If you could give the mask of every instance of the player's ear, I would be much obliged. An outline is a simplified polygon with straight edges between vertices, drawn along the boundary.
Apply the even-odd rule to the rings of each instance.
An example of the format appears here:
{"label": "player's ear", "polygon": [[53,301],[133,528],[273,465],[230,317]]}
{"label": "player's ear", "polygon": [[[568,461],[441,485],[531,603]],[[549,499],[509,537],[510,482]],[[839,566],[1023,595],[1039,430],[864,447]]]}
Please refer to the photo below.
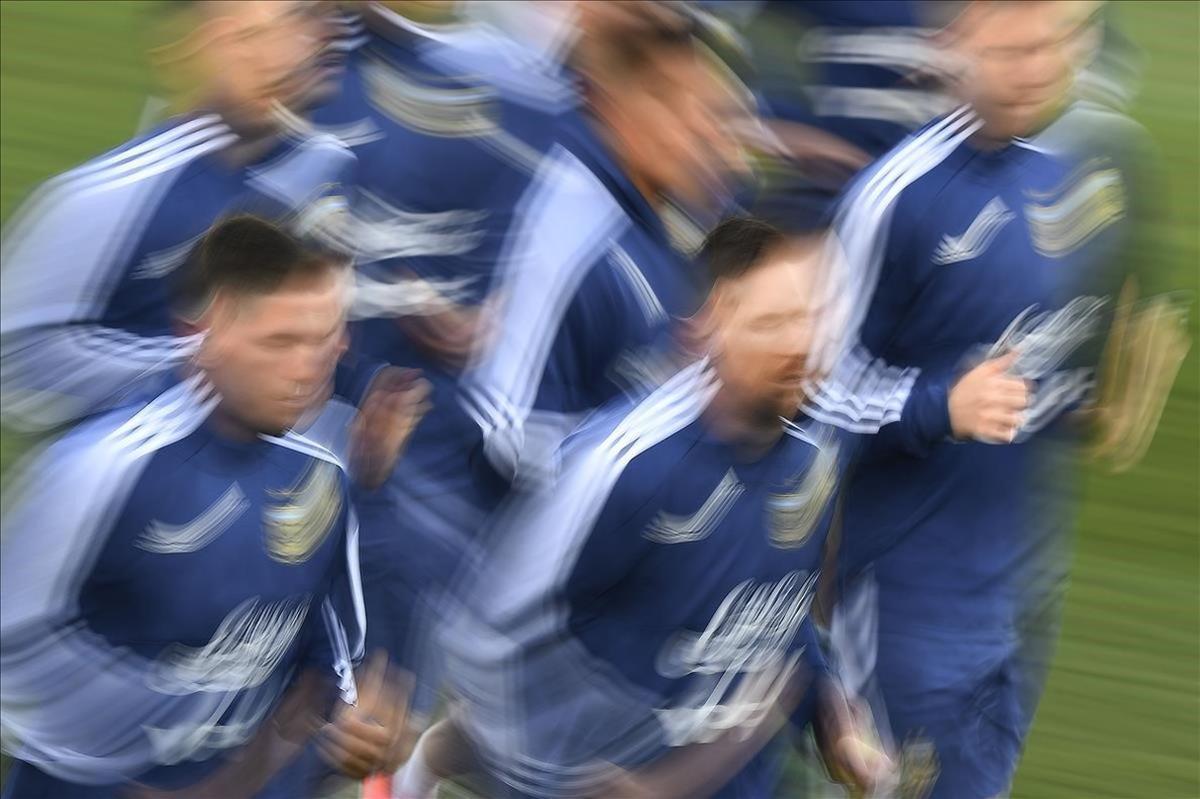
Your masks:
{"label": "player's ear", "polygon": [[184,289],[176,300],[173,308],[172,329],[173,336],[186,337],[205,332],[209,326],[212,302],[211,297],[191,298],[183,296],[188,290]]}
{"label": "player's ear", "polygon": [[198,364],[206,369],[216,365],[226,356],[231,337],[230,327],[238,312],[238,299],[224,292],[217,292],[191,322],[193,333],[205,333],[205,339],[197,358]]}
{"label": "player's ear", "polygon": [[718,292],[715,288],[710,293],[703,306],[693,315],[681,321],[678,337],[685,351],[698,357],[710,354],[717,348],[718,315],[721,311],[716,304]]}

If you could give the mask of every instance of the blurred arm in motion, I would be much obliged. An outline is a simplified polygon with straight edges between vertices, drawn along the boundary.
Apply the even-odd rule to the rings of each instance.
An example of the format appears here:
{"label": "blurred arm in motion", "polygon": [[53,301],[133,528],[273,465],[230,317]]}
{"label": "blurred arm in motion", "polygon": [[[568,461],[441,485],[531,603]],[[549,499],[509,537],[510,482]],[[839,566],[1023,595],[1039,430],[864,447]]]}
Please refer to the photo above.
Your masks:
{"label": "blurred arm in motion", "polygon": [[196,351],[197,336],[182,337],[170,314],[171,281],[209,225],[234,211],[249,210],[309,226],[345,207],[339,184],[353,163],[353,155],[333,138],[289,133],[281,107],[304,107],[326,82],[317,62],[318,46],[306,4],[287,2],[196,3],[173,5],[160,31],[172,40],[152,53],[187,108],[179,117],[43,184],[4,232],[0,340],[1,409],[7,423],[32,430],[54,427],[86,414],[113,407],[145,376],[173,368]]}

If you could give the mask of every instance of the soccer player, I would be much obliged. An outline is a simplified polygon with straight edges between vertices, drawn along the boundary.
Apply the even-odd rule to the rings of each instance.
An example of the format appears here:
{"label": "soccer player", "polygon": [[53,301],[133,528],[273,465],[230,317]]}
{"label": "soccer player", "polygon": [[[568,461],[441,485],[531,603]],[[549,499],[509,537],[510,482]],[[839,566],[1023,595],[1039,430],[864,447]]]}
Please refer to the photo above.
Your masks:
{"label": "soccer player", "polygon": [[951,20],[939,37],[965,70],[959,90],[969,103],[916,133],[863,174],[838,210],[838,234],[848,260],[869,292],[856,344],[845,354],[823,392],[811,397],[810,412],[822,419],[874,434],[847,489],[841,557],[851,589],[833,632],[877,629],[875,650],[841,646],[856,689],[878,690],[896,746],[924,762],[933,796],[986,799],[1008,790],[1027,723],[1021,704],[1018,617],[1023,611],[1027,574],[1039,552],[1036,533],[1046,530],[1031,501],[1033,482],[1046,479],[1040,440],[1062,425],[1089,388],[1092,370],[1087,351],[1103,327],[1104,291],[1086,279],[1096,260],[1087,243],[1112,234],[1115,215],[1104,182],[1077,179],[1085,173],[1024,140],[1052,117],[1070,80],[1067,46],[1071,30],[1062,3],[934,4]]}
{"label": "soccer player", "polygon": [[[456,567],[462,539],[483,524],[481,510],[472,504],[468,458],[479,437],[478,428],[457,401],[458,375],[472,345],[515,206],[553,136],[557,115],[574,112],[576,94],[566,79],[517,68],[512,46],[501,36],[475,37],[464,31],[439,33],[405,18],[406,3],[372,3],[363,5],[360,18],[346,20],[363,34],[349,51],[340,92],[312,113],[319,130],[341,136],[357,155],[356,212],[390,232],[390,240],[375,246],[381,258],[359,267],[353,349],[369,357],[420,370],[431,386],[430,408],[420,421],[403,459],[381,488],[357,495],[365,554],[364,594],[372,618],[371,645],[383,647],[416,674],[413,724],[434,710],[437,669],[426,634],[435,622],[424,603],[425,586]],[[451,297],[430,296],[416,308],[409,278],[414,274],[455,288]]]}
{"label": "soccer player", "polygon": [[[394,767],[403,729],[403,698],[382,660],[354,675],[353,664],[361,656],[364,617],[359,589],[356,525],[342,465],[328,451],[290,430],[328,384],[343,343],[348,267],[342,259],[306,249],[278,228],[254,217],[234,217],[211,231],[200,245],[186,314],[204,336],[194,356],[162,392],[150,399],[85,421],[40,454],[7,495],[0,595],[0,659],[4,672],[0,706],[6,745],[18,761],[8,779],[5,797],[126,797],[125,786],[211,797],[254,796],[298,751],[325,715],[315,746],[333,765],[354,776]],[[264,796],[306,796],[299,771],[281,776]],[[322,696],[341,691],[330,710]]]}
{"label": "soccer player", "polygon": [[699,304],[691,267],[672,246],[660,214],[668,198],[699,207],[724,186],[733,145],[713,86],[719,79],[683,17],[649,21],[613,38],[590,60],[583,90],[588,106],[579,122],[564,130],[520,205],[521,222],[512,236],[498,286],[501,296],[495,344],[474,363],[464,378],[467,406],[481,427],[486,458],[501,480],[535,481],[545,477],[556,445],[585,413],[625,391],[636,391],[674,370],[662,354],[671,319],[690,315]]}
{"label": "soccer player", "polygon": [[342,207],[340,184],[353,164],[353,155],[334,138],[288,134],[278,110],[286,106],[300,109],[328,87],[328,77],[318,58],[319,31],[306,3],[249,1],[201,2],[177,3],[164,25],[176,39],[153,54],[177,83],[188,104],[186,110],[154,130],[45,183],[21,209],[3,237],[4,276],[0,302],[0,363],[6,424],[31,429],[50,428],[118,401],[144,376],[185,360],[198,344],[196,338],[174,335],[168,301],[169,281],[206,230],[221,217],[244,209],[287,221],[298,230],[328,227]]}
{"label": "soccer player", "polygon": [[768,168],[755,210],[787,225],[787,217],[829,213],[850,179],[871,161],[883,155],[912,131],[951,108],[953,100],[943,89],[942,55],[924,26],[921,3],[904,0],[789,0],[785,2],[707,4],[717,13],[743,17],[742,27],[756,66],[756,82],[779,159]]}
{"label": "soccer player", "polygon": [[842,460],[838,434],[807,421],[791,422],[810,368],[809,353],[823,313],[824,247],[820,236],[794,241],[757,219],[734,218],[717,226],[701,255],[713,285],[696,320],[709,356],[686,367],[646,395],[605,406],[565,443],[559,482],[517,499],[497,520],[494,549],[468,595],[468,609],[451,626],[448,648],[456,686],[463,692],[462,724],[486,768],[510,793],[531,796],[771,796],[777,758],[767,747],[787,715],[799,729],[814,722],[830,763],[861,787],[873,787],[887,769],[886,757],[864,745],[835,679],[828,672],[809,616]]}
{"label": "soccer player", "polygon": [[796,3],[766,3],[765,14],[777,14],[800,20],[806,30],[795,51],[808,70],[803,87],[804,98],[790,98],[803,106],[782,108],[784,117],[813,124],[877,158],[915,129],[947,110],[950,100],[936,83],[925,85],[919,82],[940,76],[942,55],[928,34],[920,3],[802,0]]}
{"label": "soccer player", "polygon": [[[586,39],[585,111],[563,127],[521,202],[497,280],[498,309],[494,341],[463,374],[464,403],[478,424],[482,442],[470,455],[475,506],[492,511],[513,485],[532,485],[551,476],[554,450],[584,415],[611,398],[656,383],[672,371],[670,320],[692,314],[697,304],[693,269],[673,247],[660,214],[668,197],[703,204],[721,184],[721,163],[732,142],[718,121],[716,73],[701,54],[688,23],[671,12],[609,22],[615,36]],[[422,796],[443,769],[443,749],[436,734],[418,746],[399,788]]]}

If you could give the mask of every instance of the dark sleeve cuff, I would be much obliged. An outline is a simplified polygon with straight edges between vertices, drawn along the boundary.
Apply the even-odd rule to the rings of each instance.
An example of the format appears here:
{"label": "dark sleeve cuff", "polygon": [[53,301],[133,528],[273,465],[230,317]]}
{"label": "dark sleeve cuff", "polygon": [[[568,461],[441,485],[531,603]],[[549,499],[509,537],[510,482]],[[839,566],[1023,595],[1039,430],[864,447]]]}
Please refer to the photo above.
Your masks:
{"label": "dark sleeve cuff", "polygon": [[899,421],[885,426],[880,430],[878,443],[884,450],[898,450],[915,457],[926,457],[935,446],[949,438],[952,433],[948,403],[950,380],[944,376],[922,374],[915,383],[905,404]]}
{"label": "dark sleeve cuff", "polygon": [[922,377],[915,385],[902,415],[902,422],[911,417],[909,424],[914,445],[932,445],[942,441],[951,435],[952,430],[948,404],[949,381],[942,378],[934,378],[926,379]]}

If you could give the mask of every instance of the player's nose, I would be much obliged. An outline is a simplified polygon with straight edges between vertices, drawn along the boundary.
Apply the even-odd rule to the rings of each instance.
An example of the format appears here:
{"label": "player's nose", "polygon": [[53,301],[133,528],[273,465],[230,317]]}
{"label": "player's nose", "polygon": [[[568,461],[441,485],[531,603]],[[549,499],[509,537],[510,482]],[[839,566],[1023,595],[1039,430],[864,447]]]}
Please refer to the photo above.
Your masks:
{"label": "player's nose", "polygon": [[325,349],[306,347],[297,348],[287,362],[286,379],[298,385],[311,386],[322,383],[333,367],[333,363]]}

